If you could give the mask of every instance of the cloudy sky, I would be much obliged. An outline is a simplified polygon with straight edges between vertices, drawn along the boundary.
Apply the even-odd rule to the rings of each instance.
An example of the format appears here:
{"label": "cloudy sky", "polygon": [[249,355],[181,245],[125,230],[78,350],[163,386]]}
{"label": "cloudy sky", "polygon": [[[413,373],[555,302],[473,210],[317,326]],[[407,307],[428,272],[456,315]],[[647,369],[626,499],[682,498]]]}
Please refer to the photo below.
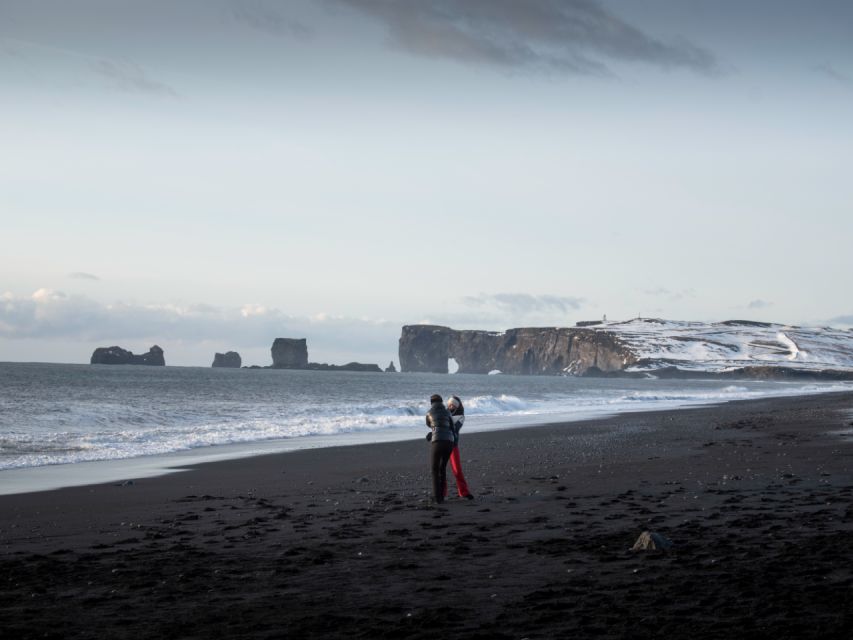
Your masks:
{"label": "cloudy sky", "polygon": [[341,363],[354,359],[384,364],[394,358],[401,324],[429,321],[466,329],[571,324],[579,320],[644,316],[711,321],[740,318],[799,324],[853,325],[853,179],[853,4],[844,0],[525,0],[178,0],[0,0],[0,361],[86,362],[94,347],[118,344],[139,353],[158,342],[172,365],[209,365],[215,351],[239,350],[246,364],[267,364],[273,337],[308,337],[311,360]]}

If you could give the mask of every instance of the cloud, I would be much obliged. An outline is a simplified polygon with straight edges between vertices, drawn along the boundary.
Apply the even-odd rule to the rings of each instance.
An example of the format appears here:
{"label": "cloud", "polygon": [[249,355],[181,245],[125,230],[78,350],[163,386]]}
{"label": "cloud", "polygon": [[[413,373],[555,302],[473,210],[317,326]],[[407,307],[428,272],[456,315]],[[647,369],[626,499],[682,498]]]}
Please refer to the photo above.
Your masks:
{"label": "cloud", "polygon": [[122,61],[103,59],[98,59],[92,62],[91,67],[94,72],[106,79],[111,87],[122,92],[142,93],[171,98],[179,98],[178,93],[169,85],[150,78],[142,67],[131,61]]}
{"label": "cloud", "polygon": [[663,287],[658,287],[644,290],[643,293],[650,296],[661,297],[666,297],[673,301],[681,300],[687,298],[691,298],[695,296],[695,289],[684,289],[677,291],[673,291]]}
{"label": "cloud", "polygon": [[853,326],[853,314],[848,315],[844,315],[835,317],[829,320],[829,324],[837,324],[844,325]]}
{"label": "cloud", "polygon": [[68,275],[69,278],[76,279],[98,281],[101,279],[96,275],[84,272],[73,272]]}
{"label": "cloud", "polygon": [[584,302],[583,298],[551,295],[534,295],[522,293],[499,293],[495,294],[480,294],[476,296],[466,296],[461,299],[465,305],[475,307],[492,307],[506,313],[521,315],[533,313],[566,313],[580,309]]}
{"label": "cloud", "polygon": [[829,63],[823,63],[813,67],[813,71],[823,76],[848,89],[853,90],[853,78],[837,70]]}
{"label": "cloud", "polygon": [[245,318],[249,318],[255,316],[261,317],[266,315],[272,311],[265,306],[254,304],[248,304],[242,306],[240,310],[240,314]]}
{"label": "cloud", "polygon": [[535,72],[548,74],[608,76],[613,74],[605,61],[649,64],[664,69],[683,69],[706,75],[720,74],[722,68],[711,52],[683,40],[666,42],[648,34],[611,13],[596,0],[354,0],[333,0],[358,10],[385,25],[394,46],[423,57],[444,58],[467,64],[481,64],[511,71]]}
{"label": "cloud", "polygon": [[749,302],[750,303],[746,306],[750,309],[763,309],[772,306],[773,303],[759,299],[756,299]]}
{"label": "cloud", "polygon": [[[85,74],[93,73],[105,81],[108,87],[118,91],[134,93],[144,93],[164,97],[179,98],[178,92],[166,83],[151,78],[141,66],[130,60],[121,60],[95,56],[81,51],[25,40],[0,38],[0,53],[19,58],[19,63],[25,63],[30,70],[47,64],[48,68],[56,66],[66,70],[62,73],[67,73],[69,64],[77,72]],[[38,77],[49,81],[56,74],[39,72]]]}
{"label": "cloud", "polygon": [[657,296],[663,296],[671,294],[670,290],[663,287],[658,287],[656,288],[643,290],[646,295]]}
{"label": "cloud", "polygon": [[[232,15],[236,21],[255,29],[277,37],[297,37],[304,38],[311,34],[311,30],[301,22],[283,16],[277,9],[270,6],[262,0],[234,0],[231,2],[232,8]],[[276,7],[286,6],[282,4]]]}
{"label": "cloud", "polygon": [[167,350],[169,343],[214,343],[233,348],[268,348],[276,337],[307,337],[311,354],[360,353],[394,353],[402,323],[332,316],[308,317],[291,316],[281,310],[257,305],[246,305],[240,308],[224,308],[206,304],[176,305],[171,304],[145,305],[125,303],[103,304],[84,296],[72,295],[48,289],[40,289],[29,296],[18,296],[11,293],[0,294],[0,338],[53,340],[60,339],[99,344],[103,346],[124,342],[128,347],[157,344]]}
{"label": "cloud", "polygon": [[29,297],[17,297],[9,292],[0,297],[0,337],[24,337],[47,336],[63,332],[71,336],[78,337],[85,333],[88,327],[98,320],[100,310],[95,302],[81,296],[69,296],[63,293],[47,289],[39,289]]}
{"label": "cloud", "polygon": [[6,39],[0,37],[0,54],[16,58],[20,58],[22,55],[20,48],[14,45]]}

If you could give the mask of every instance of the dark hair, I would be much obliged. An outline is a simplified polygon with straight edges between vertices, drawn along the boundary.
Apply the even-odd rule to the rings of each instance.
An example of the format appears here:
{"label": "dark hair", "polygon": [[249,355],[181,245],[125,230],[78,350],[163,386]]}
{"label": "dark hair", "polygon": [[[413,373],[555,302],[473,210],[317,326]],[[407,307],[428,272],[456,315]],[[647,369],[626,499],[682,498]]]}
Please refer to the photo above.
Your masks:
{"label": "dark hair", "polygon": [[433,394],[430,398],[430,403],[433,404],[437,402],[442,402],[443,400],[441,396],[437,394]]}

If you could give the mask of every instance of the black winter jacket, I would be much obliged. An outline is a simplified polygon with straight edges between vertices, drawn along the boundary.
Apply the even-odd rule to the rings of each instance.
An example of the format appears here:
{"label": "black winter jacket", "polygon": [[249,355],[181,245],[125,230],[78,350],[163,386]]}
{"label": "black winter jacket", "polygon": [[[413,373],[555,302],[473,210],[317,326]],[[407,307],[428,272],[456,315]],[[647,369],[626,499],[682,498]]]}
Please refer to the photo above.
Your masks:
{"label": "black winter jacket", "polygon": [[426,424],[432,431],[432,441],[447,441],[454,442],[455,438],[452,417],[442,402],[437,402],[432,404],[426,416]]}

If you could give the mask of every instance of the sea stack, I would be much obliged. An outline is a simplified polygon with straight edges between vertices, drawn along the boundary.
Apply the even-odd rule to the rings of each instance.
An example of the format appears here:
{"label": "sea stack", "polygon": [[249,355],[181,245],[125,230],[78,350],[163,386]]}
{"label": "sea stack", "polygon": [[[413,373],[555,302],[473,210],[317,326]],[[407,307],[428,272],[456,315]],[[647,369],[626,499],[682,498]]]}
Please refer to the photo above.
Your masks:
{"label": "sea stack", "polygon": [[382,369],[376,364],[366,364],[355,362],[351,362],[344,365],[338,365],[323,363],[308,362],[307,339],[276,338],[271,349],[273,363],[270,368],[275,369],[289,369],[323,371],[339,371],[372,372],[382,373]]}
{"label": "sea stack", "polygon": [[165,366],[164,351],[158,346],[154,344],[147,353],[136,355],[129,351],[117,346],[95,348],[90,360],[90,364],[126,364],[156,366]]}
{"label": "sea stack", "polygon": [[388,366],[384,371],[390,373],[396,373],[397,371],[393,361],[391,361]]}
{"label": "sea stack", "polygon": [[306,369],[308,365],[307,339],[276,338],[271,348],[272,360],[272,368],[279,369]]}
{"label": "sea stack", "polygon": [[224,354],[220,353],[216,353],[211,367],[222,368],[240,368],[242,365],[241,357],[238,352],[233,351],[229,351]]}

